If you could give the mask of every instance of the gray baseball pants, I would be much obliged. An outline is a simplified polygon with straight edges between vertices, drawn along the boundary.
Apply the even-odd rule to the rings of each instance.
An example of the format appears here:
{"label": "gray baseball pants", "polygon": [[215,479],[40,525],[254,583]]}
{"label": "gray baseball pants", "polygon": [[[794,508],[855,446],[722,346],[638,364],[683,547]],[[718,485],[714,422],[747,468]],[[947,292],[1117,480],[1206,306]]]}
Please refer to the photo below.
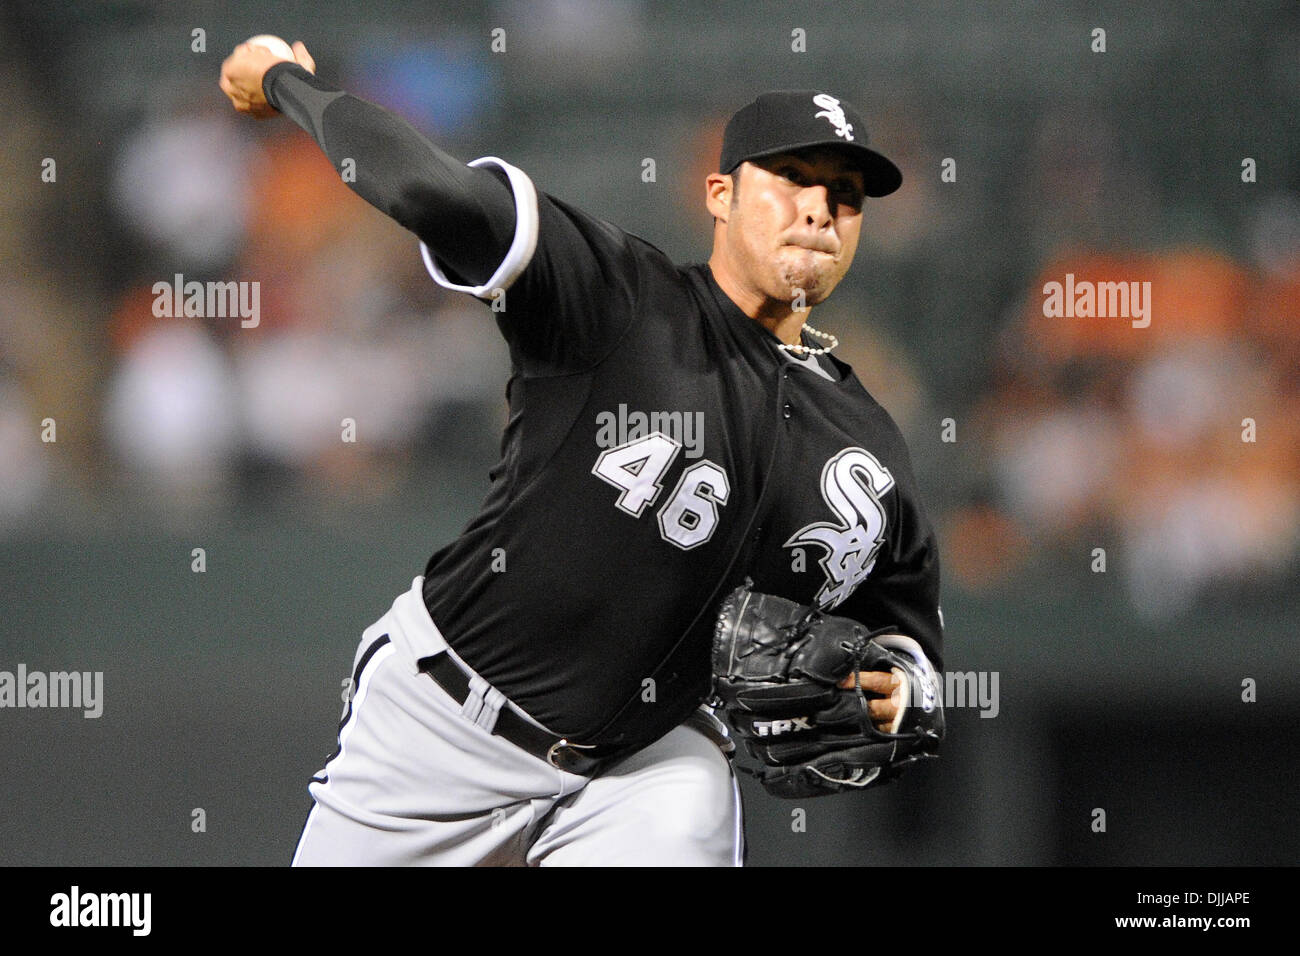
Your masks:
{"label": "gray baseball pants", "polygon": [[[292,865],[572,866],[658,865],[740,866],[743,859],[743,823],[739,788],[710,714],[699,713],[648,747],[605,766],[592,778],[560,770],[490,731],[502,706],[532,719],[477,675],[449,649],[422,602],[422,578],[416,578],[411,589],[397,598],[390,610],[364,632],[354,660],[352,694],[339,731],[339,748],[307,788],[314,799]],[[418,660],[445,650],[470,679],[471,695],[463,706],[418,668]]]}

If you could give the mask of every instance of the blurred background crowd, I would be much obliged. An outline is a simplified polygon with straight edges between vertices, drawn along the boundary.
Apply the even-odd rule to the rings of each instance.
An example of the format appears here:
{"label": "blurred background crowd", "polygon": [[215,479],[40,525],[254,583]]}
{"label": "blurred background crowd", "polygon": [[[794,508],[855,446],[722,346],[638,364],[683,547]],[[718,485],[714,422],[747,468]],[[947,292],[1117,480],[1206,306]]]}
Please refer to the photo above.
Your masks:
{"label": "blurred background crowd", "polygon": [[[946,597],[1044,603],[1089,588],[1099,547],[1127,612],[1149,622],[1176,621],[1220,600],[1260,604],[1296,594],[1300,545],[1300,10],[1293,0],[1217,3],[992,3],[701,4],[679,0],[479,0],[460,3],[185,3],[7,0],[0,15],[4,190],[0,191],[0,539],[150,517],[182,523],[276,500],[305,518],[362,501],[392,502],[449,474],[472,475],[480,494],[504,418],[505,351],[482,304],[441,290],[425,275],[415,239],[352,194],[310,139],[285,119],[258,123],[236,115],[216,86],[220,63],[232,46],[258,31],[306,41],[325,80],[392,109],[458,158],[498,155],[526,170],[540,188],[647,238],[681,262],[706,259],[710,242],[702,179],[715,163],[725,117],[766,87],[825,87],[854,101],[868,119],[871,140],[904,169],[904,189],[868,207],[856,266],[813,322],[842,338],[839,351],[906,432],[943,550]],[[153,284],[184,279],[260,282],[261,322],[155,317]],[[1044,316],[1044,285],[1076,279],[1151,282],[1152,322]],[[342,419],[357,421],[357,443],[340,441]],[[57,444],[41,442],[44,419],[57,422]],[[492,52],[492,28],[504,28],[505,52]],[[806,31],[806,53],[791,51],[795,28]],[[44,158],[56,160],[55,182],[42,180]],[[1095,27],[1106,29],[1105,52],[1093,52]]]}
{"label": "blurred background crowd", "polygon": [[[858,265],[820,319],[848,341],[843,352],[912,438],[960,585],[992,588],[1047,549],[1105,547],[1121,567],[1138,608],[1162,615],[1215,585],[1284,577],[1297,552],[1300,376],[1300,167],[1295,164],[1297,72],[1294,3],[1252,3],[1232,25],[1089,19],[1079,4],[1035,8],[1032,32],[1018,3],[992,9],[948,36],[926,36],[941,6],[892,9],[883,24],[896,35],[892,63],[853,64],[846,37],[805,16],[811,53],[787,52],[792,38],[758,15],[717,19],[704,5],[542,0],[458,5],[454,13],[398,3],[374,22],[346,4],[311,4],[314,19],[291,20],[331,82],[393,109],[458,157],[498,152],[530,172],[541,187],[651,239],[683,261],[708,255],[701,178],[715,160],[722,120],[762,86],[832,81],[873,119],[872,137],[907,171],[904,191],[869,208]],[[14,529],[77,501],[93,509],[108,495],[142,495],[156,508],[234,502],[249,485],[318,498],[391,493],[421,460],[481,457],[501,426],[506,359],[483,307],[433,286],[409,236],[351,194],[313,143],[286,120],[258,124],[235,115],[214,85],[221,58],[264,13],[251,3],[188,11],[160,3],[13,3],[0,21],[8,66],[0,93],[7,128],[0,351],[0,525]],[[1044,318],[1042,285],[1065,277],[1152,281],[1154,322],[1144,330],[1113,320]],[[259,282],[261,323],[155,317],[153,285],[181,273],[188,280]],[[757,79],[743,63],[757,45],[783,67]],[[672,69],[703,46],[712,62],[702,75]],[[67,453],[51,455],[36,424],[49,416]],[[1090,51],[1092,20],[1111,24],[1107,53]],[[957,424],[951,449],[935,444],[944,417]],[[357,445],[340,443],[340,421],[359,422]],[[505,24],[505,52],[490,51],[490,27]],[[55,183],[38,176],[44,156],[56,160]],[[956,182],[939,181],[943,159],[955,159]],[[655,158],[655,183],[642,181],[642,158]],[[1258,182],[1241,182],[1244,158],[1254,160]]]}

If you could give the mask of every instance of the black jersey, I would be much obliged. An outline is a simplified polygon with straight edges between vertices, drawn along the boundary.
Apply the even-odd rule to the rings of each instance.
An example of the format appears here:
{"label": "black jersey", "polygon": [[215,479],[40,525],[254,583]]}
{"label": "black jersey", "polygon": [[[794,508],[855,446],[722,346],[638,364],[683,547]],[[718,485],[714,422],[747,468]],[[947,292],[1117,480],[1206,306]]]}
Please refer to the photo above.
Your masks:
{"label": "black jersey", "polygon": [[680,268],[652,244],[536,190],[521,171],[492,158],[478,161],[514,189],[517,227],[509,250],[487,282],[469,286],[424,248],[426,263],[438,281],[495,303],[494,316],[510,348],[514,371],[507,388],[510,416],[484,508],[459,537],[431,557],[423,593],[430,614],[451,645],[481,675],[547,727],[577,743],[616,746],[649,743],[684,719],[709,693],[711,633],[716,606],[728,591],[749,576],[758,588],[860,620],[872,628],[891,625],[917,639],[937,666],[942,666],[937,554],[898,428],[843,363],[822,362],[830,377],[791,361],[776,337],[730,302],[704,264]]}
{"label": "black jersey", "polygon": [[424,596],[431,617],[461,658],[532,716],[575,743],[617,748],[648,744],[684,719],[710,691],[710,636],[717,604],[748,576],[763,590],[913,636],[941,667],[937,555],[899,431],[844,364],[825,359],[802,367],[719,289],[706,266],[678,267],[651,244],[543,193],[519,170],[491,156],[467,165],[444,153],[398,117],[326,83],[292,62],[270,67],[262,81],[268,100],[314,138],[336,166],[354,171],[353,191],[421,237],[426,266],[439,282],[487,300],[512,353],[508,423],[484,508],[459,537],[432,556],[425,571]]}

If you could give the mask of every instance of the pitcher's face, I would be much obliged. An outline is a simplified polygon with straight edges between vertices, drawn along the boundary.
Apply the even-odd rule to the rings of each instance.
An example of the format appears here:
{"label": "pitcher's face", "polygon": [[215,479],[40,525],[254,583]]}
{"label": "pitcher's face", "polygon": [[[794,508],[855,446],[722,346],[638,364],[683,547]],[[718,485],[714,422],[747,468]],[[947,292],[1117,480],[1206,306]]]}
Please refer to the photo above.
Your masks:
{"label": "pitcher's face", "polygon": [[773,300],[790,303],[802,292],[809,308],[825,300],[843,277],[853,261],[860,233],[864,192],[862,172],[836,149],[817,148],[769,156],[742,163],[733,173],[732,199],[727,215],[724,241],[737,279]]}

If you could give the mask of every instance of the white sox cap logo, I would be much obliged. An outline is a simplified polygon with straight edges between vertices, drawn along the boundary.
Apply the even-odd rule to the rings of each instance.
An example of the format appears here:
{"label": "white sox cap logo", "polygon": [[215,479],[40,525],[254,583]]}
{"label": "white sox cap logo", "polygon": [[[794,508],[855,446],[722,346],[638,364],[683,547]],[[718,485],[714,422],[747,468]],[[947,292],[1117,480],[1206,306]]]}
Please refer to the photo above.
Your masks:
{"label": "white sox cap logo", "polygon": [[835,128],[836,135],[842,137],[847,141],[853,141],[852,126],[848,121],[838,99],[826,93],[819,93],[813,97],[813,103],[823,109],[815,114],[815,118],[826,118]]}

